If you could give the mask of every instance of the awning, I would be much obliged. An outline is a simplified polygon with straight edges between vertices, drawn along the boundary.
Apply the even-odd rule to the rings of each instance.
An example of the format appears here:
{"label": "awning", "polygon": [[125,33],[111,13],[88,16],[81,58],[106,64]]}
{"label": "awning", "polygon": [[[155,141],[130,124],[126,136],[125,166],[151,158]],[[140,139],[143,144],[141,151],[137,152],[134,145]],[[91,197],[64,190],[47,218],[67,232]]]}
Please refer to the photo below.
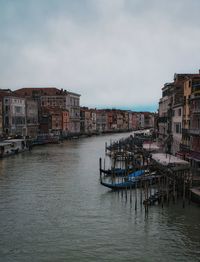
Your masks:
{"label": "awning", "polygon": [[190,158],[195,161],[200,162],[200,152],[191,152],[190,154]]}
{"label": "awning", "polygon": [[182,151],[178,151],[178,153],[177,151],[175,155],[178,156],[184,156],[185,154],[186,153]]}

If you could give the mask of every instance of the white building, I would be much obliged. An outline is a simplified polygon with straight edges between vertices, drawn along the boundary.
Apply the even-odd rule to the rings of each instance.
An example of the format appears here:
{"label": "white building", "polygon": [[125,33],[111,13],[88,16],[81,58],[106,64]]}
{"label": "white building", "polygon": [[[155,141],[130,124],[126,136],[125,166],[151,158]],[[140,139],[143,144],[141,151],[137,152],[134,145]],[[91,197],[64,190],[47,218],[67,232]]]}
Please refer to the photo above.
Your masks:
{"label": "white building", "polygon": [[67,92],[66,99],[66,108],[69,112],[69,132],[72,134],[76,134],[80,133],[80,95],[75,93],[69,92]]}
{"label": "white building", "polygon": [[25,111],[26,106],[25,99],[20,97],[9,96],[5,96],[3,99],[3,109],[4,119],[3,123],[4,131],[7,135],[16,135],[25,136],[26,134],[26,109]]}

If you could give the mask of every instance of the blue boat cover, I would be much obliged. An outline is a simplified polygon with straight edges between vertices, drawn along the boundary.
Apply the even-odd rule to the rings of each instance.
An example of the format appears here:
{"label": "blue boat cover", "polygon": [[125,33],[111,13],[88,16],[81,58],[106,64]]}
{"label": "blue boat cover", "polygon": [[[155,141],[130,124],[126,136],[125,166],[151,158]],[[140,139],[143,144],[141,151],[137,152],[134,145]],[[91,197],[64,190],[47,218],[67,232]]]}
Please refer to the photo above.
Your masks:
{"label": "blue boat cover", "polygon": [[128,175],[128,178],[132,178],[140,176],[145,174],[145,170],[138,170]]}

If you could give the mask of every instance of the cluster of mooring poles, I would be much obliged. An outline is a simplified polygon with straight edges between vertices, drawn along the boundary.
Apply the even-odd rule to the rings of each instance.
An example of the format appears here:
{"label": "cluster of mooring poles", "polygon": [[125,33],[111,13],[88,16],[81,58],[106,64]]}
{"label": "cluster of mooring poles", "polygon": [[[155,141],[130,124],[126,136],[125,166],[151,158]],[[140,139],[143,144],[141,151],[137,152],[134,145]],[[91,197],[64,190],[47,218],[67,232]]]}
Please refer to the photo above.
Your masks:
{"label": "cluster of mooring poles", "polygon": [[[151,137],[146,138],[145,136],[131,136],[130,137],[113,142],[110,141],[110,144],[105,144],[105,157],[102,161],[102,158],[99,159],[100,183],[104,186],[119,193],[127,201],[129,200],[130,204],[135,206],[135,210],[137,210],[139,204],[144,207],[147,213],[150,205],[160,204],[163,208],[164,203],[168,205],[176,202],[178,198],[182,198],[182,204],[185,208],[186,197],[190,203],[191,196],[190,193],[192,178],[188,162],[179,159],[165,153],[154,153],[153,144]],[[106,158],[109,158],[109,168],[106,168]],[[149,145],[144,147],[144,144]]]}

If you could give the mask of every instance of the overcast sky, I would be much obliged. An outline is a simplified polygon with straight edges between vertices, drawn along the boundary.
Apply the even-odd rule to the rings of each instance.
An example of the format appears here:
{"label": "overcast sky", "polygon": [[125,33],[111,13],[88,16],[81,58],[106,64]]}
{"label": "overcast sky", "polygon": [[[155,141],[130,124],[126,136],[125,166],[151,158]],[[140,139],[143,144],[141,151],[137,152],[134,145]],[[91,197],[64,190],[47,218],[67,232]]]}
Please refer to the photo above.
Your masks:
{"label": "overcast sky", "polygon": [[76,92],[81,94],[81,105],[90,106],[140,108],[156,110],[163,83],[173,81],[174,73],[197,73],[200,67],[200,0],[85,0],[0,0],[0,88],[9,88],[13,90],[23,87],[36,86],[54,86]]}

